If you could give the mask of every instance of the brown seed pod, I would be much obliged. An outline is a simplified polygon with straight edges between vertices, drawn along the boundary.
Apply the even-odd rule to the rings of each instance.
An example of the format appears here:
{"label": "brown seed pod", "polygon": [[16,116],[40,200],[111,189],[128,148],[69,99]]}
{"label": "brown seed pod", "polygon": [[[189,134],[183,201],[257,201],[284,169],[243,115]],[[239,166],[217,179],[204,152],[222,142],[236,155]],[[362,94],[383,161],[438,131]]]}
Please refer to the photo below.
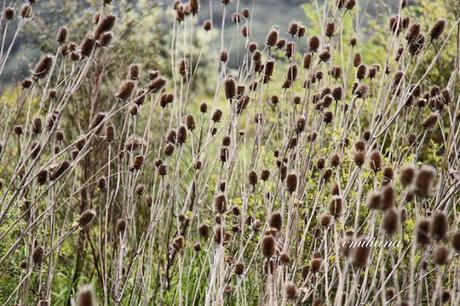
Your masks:
{"label": "brown seed pod", "polygon": [[92,288],[88,285],[81,287],[78,292],[77,303],[78,306],[96,306],[96,299],[93,292]]}
{"label": "brown seed pod", "polygon": [[365,162],[365,152],[363,151],[356,151],[353,156],[353,159],[355,163],[358,167],[361,167]]}
{"label": "brown seed pod", "polygon": [[58,179],[66,170],[70,168],[70,162],[66,160],[63,160],[59,165],[54,168],[49,177],[50,180],[53,181]]}
{"label": "brown seed pod", "polygon": [[120,218],[117,220],[116,227],[116,232],[119,234],[123,235],[126,229],[127,224],[125,219],[124,218]]}
{"label": "brown seed pod", "polygon": [[394,186],[391,184],[384,186],[381,191],[382,199],[380,210],[381,209],[385,211],[393,207],[394,207],[395,203],[396,196],[396,192]]}
{"label": "brown seed pod", "polygon": [[34,77],[38,79],[43,78],[47,75],[51,68],[53,63],[53,56],[51,55],[45,55],[36,65],[33,71],[33,73]]}
{"label": "brown seed pod", "polygon": [[13,131],[15,134],[15,135],[19,136],[23,134],[23,127],[20,125],[15,125],[13,129]]}
{"label": "brown seed pod", "polygon": [[64,44],[66,42],[68,35],[68,31],[67,27],[61,27],[58,31],[57,33],[56,40],[60,45]]}
{"label": "brown seed pod", "polygon": [[446,20],[442,19],[437,21],[436,22],[431,29],[429,33],[431,40],[435,40],[439,38],[442,34],[446,25]]}
{"label": "brown seed pod", "polygon": [[354,6],[355,8],[356,2],[355,0],[347,0],[345,4],[346,11],[347,10],[353,10]]}
{"label": "brown seed pod", "polygon": [[407,166],[405,166],[400,169],[400,174],[399,178],[402,186],[405,187],[409,186],[414,180],[415,175],[416,171],[414,167],[409,165]]}
{"label": "brown seed pod", "polygon": [[442,245],[438,245],[434,250],[432,254],[433,260],[437,265],[445,265],[449,263],[450,259],[450,253],[449,249],[446,246]]}
{"label": "brown seed pod", "polygon": [[92,34],[88,34],[83,41],[80,46],[80,53],[82,57],[89,57],[91,54],[93,50],[96,43],[96,40]]}
{"label": "brown seed pod", "polygon": [[329,214],[336,218],[340,216],[341,215],[343,211],[343,207],[344,203],[343,202],[343,198],[340,196],[333,196],[329,204]]}
{"label": "brown seed pod", "polygon": [[294,173],[290,173],[292,174],[287,175],[286,180],[286,184],[287,190],[291,193],[293,193],[297,188],[297,180],[298,182],[297,175]]}
{"label": "brown seed pod", "polygon": [[21,8],[20,12],[20,16],[23,18],[27,18],[31,17],[31,12],[32,10],[30,5],[28,4],[24,4]]}
{"label": "brown seed pod", "polygon": [[356,267],[361,268],[367,266],[369,259],[371,251],[371,249],[367,244],[365,239],[360,239],[359,243],[358,241],[358,246],[352,248],[351,252],[352,258],[352,262]]}
{"label": "brown seed pod", "polygon": [[369,209],[381,209],[382,205],[382,195],[380,192],[376,191],[372,191],[368,194],[367,199],[367,205]]}
{"label": "brown seed pod", "polygon": [[209,226],[205,224],[201,224],[198,228],[198,232],[199,236],[205,239],[209,238]]}
{"label": "brown seed pod", "polygon": [[431,216],[431,236],[434,240],[438,241],[443,239],[446,237],[449,227],[448,219],[447,215],[443,212],[439,210],[436,210]]}
{"label": "brown seed pod", "polygon": [[37,173],[37,182],[41,185],[45,184],[47,182],[48,176],[48,171],[45,169],[41,170]]}
{"label": "brown seed pod", "polygon": [[199,12],[200,8],[200,0],[190,0],[189,3],[189,5],[190,13],[194,16]]}
{"label": "brown seed pod", "polygon": [[320,257],[314,257],[310,262],[310,266],[309,271],[313,273],[316,273],[320,271],[322,263],[322,261]]}
{"label": "brown seed pod", "polygon": [[228,77],[224,82],[225,92],[226,98],[229,100],[233,99],[236,94],[236,85],[235,81],[232,77]]}
{"label": "brown seed pod", "polygon": [[422,123],[422,125],[424,129],[430,130],[436,127],[436,125],[439,119],[439,114],[434,112],[433,111]]}
{"label": "brown seed pod", "polygon": [[258,180],[257,173],[254,171],[250,171],[248,175],[248,178],[249,184],[253,186],[257,185]]}
{"label": "brown seed pod", "polygon": [[111,31],[115,23],[116,19],[117,18],[113,15],[107,15],[102,18],[100,18],[95,31],[95,39],[99,39],[100,37],[103,33]]}
{"label": "brown seed pod", "polygon": [[425,219],[420,219],[422,220],[419,220],[416,226],[416,239],[417,243],[423,246],[429,244],[431,240],[430,231],[431,233],[431,223],[429,220]]}
{"label": "brown seed pod", "polygon": [[211,30],[212,30],[212,22],[210,20],[206,20],[203,24],[203,29],[207,32]]}
{"label": "brown seed pod", "polygon": [[244,268],[245,270],[244,264],[241,262],[236,262],[234,266],[234,273],[237,275],[242,275],[244,272]]}
{"label": "brown seed pod", "polygon": [[33,251],[32,254],[32,260],[34,264],[39,264],[43,260],[44,254],[44,250],[42,246],[36,246]]}
{"label": "brown seed pod", "polygon": [[5,7],[3,11],[3,18],[8,21],[13,19],[15,14],[15,11],[13,7],[9,6],[7,7]]}
{"label": "brown seed pod", "polygon": [[151,92],[155,93],[159,91],[164,88],[167,82],[166,79],[161,76],[159,76],[154,79],[148,84],[148,88]]}
{"label": "brown seed pod", "polygon": [[77,222],[80,227],[83,227],[91,224],[94,219],[96,215],[96,214],[95,210],[91,209],[87,209],[81,214]]}
{"label": "brown seed pod", "polygon": [[297,296],[297,290],[296,285],[292,282],[287,282],[287,283],[285,287],[286,298],[290,300],[294,300]]}
{"label": "brown seed pod", "polygon": [[423,165],[416,174],[414,186],[415,184],[415,190],[414,190],[416,195],[422,197],[427,197],[430,195],[433,183],[433,181],[436,175],[436,171],[434,167],[430,165]]}
{"label": "brown seed pod", "polygon": [[457,229],[452,236],[451,240],[451,244],[453,248],[456,252],[460,252],[460,230]]}
{"label": "brown seed pod", "polygon": [[225,195],[223,194],[218,194],[214,199],[214,207],[217,212],[221,214],[225,213],[227,210],[227,199]]}
{"label": "brown seed pod", "polygon": [[312,36],[309,41],[309,51],[315,53],[319,49],[320,43],[320,39],[316,36]]}
{"label": "brown seed pod", "polygon": [[265,42],[265,45],[268,47],[274,47],[276,44],[278,40],[278,32],[276,29],[272,29],[267,35]]}
{"label": "brown seed pod", "polygon": [[277,231],[281,231],[283,220],[283,219],[280,213],[278,212],[274,212],[276,213],[272,213],[269,220],[269,226],[272,228],[276,229]]}
{"label": "brown seed pod", "polygon": [[370,167],[375,173],[380,171],[382,168],[382,157],[379,151],[374,151],[370,153],[369,159],[369,163]]}
{"label": "brown seed pod", "polygon": [[299,26],[298,22],[294,21],[291,21],[291,22],[288,27],[288,32],[291,36],[295,36],[298,32]]}
{"label": "brown seed pod", "polygon": [[399,211],[394,208],[392,208],[385,211],[382,217],[381,224],[381,226],[383,230],[386,234],[391,236],[392,235],[396,234],[399,230],[400,226],[400,220],[401,220]]}
{"label": "brown seed pod", "polygon": [[332,221],[332,216],[330,214],[326,213],[322,213],[319,217],[319,223],[324,227],[329,227],[331,225]]}
{"label": "brown seed pod", "polygon": [[276,251],[276,245],[274,238],[271,236],[264,236],[262,240],[262,244],[261,249],[262,247],[262,252],[263,256],[269,258],[275,255]]}
{"label": "brown seed pod", "polygon": [[327,23],[325,30],[325,33],[326,37],[330,38],[334,35],[335,29],[335,24],[334,22],[331,22]]}

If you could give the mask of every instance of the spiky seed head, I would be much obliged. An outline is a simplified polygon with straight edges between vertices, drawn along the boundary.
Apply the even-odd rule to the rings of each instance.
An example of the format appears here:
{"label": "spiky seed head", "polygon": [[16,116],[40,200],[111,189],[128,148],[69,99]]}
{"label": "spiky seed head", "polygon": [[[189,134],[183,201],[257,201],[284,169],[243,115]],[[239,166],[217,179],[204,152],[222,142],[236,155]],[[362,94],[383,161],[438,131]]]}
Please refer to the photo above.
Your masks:
{"label": "spiky seed head", "polygon": [[448,248],[444,245],[438,245],[434,250],[432,254],[433,261],[438,265],[445,265],[449,263],[450,259],[450,252]]}
{"label": "spiky seed head", "polygon": [[96,211],[92,209],[87,209],[81,214],[77,222],[80,227],[83,227],[91,224],[94,219],[96,215]]}
{"label": "spiky seed head", "polygon": [[263,256],[269,258],[275,255],[276,251],[276,247],[274,238],[271,236],[264,236],[262,240],[262,252]]}
{"label": "spiky seed head", "polygon": [[288,282],[285,287],[286,297],[286,298],[290,300],[294,300],[297,296],[297,289],[296,285],[292,282]]}

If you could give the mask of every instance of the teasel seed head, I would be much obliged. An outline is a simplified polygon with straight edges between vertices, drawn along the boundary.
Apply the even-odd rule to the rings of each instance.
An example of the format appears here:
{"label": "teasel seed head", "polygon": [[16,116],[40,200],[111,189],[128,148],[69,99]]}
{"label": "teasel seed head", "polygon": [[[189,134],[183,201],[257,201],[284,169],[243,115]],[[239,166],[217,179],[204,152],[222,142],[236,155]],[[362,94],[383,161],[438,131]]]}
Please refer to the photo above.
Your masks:
{"label": "teasel seed head", "polygon": [[287,282],[285,288],[286,298],[290,300],[292,300],[296,299],[297,295],[297,289],[296,285],[292,282]]}
{"label": "teasel seed head", "polygon": [[53,63],[53,56],[51,55],[46,55],[38,62],[33,71],[34,78],[40,79],[43,78],[47,75],[51,68]]}
{"label": "teasel seed head", "polygon": [[78,292],[77,303],[78,306],[96,306],[96,299],[94,295],[93,290],[89,285],[84,285],[86,286],[81,287]]}
{"label": "teasel seed head", "polygon": [[433,183],[433,181],[436,175],[436,170],[433,166],[426,164],[421,167],[417,173],[415,179],[415,194],[420,197],[426,197],[430,196],[431,191]]}
{"label": "teasel seed head", "polygon": [[28,4],[24,4],[21,8],[20,12],[20,16],[23,18],[27,18],[31,17],[31,12],[32,10],[30,5]]}
{"label": "teasel seed head", "polygon": [[435,128],[439,118],[439,114],[435,112],[432,112],[422,123],[422,125],[424,129],[430,130],[434,128]]}
{"label": "teasel seed head", "polygon": [[388,184],[383,187],[381,191],[382,199],[381,206],[380,208],[385,211],[395,206],[396,192],[394,187],[392,184]]}
{"label": "teasel seed head", "polygon": [[361,84],[359,85],[358,85],[354,91],[354,96],[355,94],[357,98],[361,98],[364,99],[368,97],[369,87],[367,85]]}
{"label": "teasel seed head", "polygon": [[191,14],[194,16],[199,13],[200,7],[200,0],[190,0],[189,2],[189,6]]}
{"label": "teasel seed head", "polygon": [[242,275],[244,272],[244,268],[245,270],[244,264],[241,262],[236,262],[234,266],[234,273],[237,275]]}
{"label": "teasel seed head", "polygon": [[384,212],[381,222],[381,226],[383,230],[386,234],[391,236],[395,234],[399,231],[401,218],[400,219],[400,214],[398,210],[394,208],[390,208]]}
{"label": "teasel seed head", "polygon": [[278,40],[278,32],[276,29],[272,29],[267,35],[265,42],[265,45],[268,47],[275,47],[276,44]]}
{"label": "teasel seed head", "polygon": [[227,210],[227,199],[225,195],[223,194],[218,194],[214,199],[214,207],[216,211],[220,214],[222,214],[226,212]]}
{"label": "teasel seed head", "polygon": [[438,245],[434,250],[432,255],[433,259],[433,260],[436,264],[441,266],[444,265],[448,264],[450,260],[450,253],[449,249],[446,246],[442,245]]}
{"label": "teasel seed head", "polygon": [[283,219],[280,213],[278,212],[274,212],[276,213],[272,213],[269,220],[269,226],[272,228],[276,229],[277,231],[281,231],[283,220]]}
{"label": "teasel seed head", "polygon": [[320,39],[316,36],[312,36],[309,41],[309,51],[315,53],[319,49],[320,43]]}
{"label": "teasel seed head", "polygon": [[211,30],[212,30],[212,22],[210,20],[206,20],[203,24],[203,29],[207,32]]}
{"label": "teasel seed head", "polygon": [[3,18],[8,21],[13,19],[15,14],[15,11],[13,7],[9,6],[7,7],[5,7],[3,11]]}
{"label": "teasel seed head", "polygon": [[258,181],[258,177],[256,172],[254,171],[250,171],[248,175],[248,180],[250,185],[254,186],[257,185]]}
{"label": "teasel seed head", "polygon": [[360,80],[364,79],[366,75],[367,69],[366,65],[362,64],[360,64],[357,69],[356,73],[356,77],[359,81]]}
{"label": "teasel seed head", "polygon": [[263,256],[269,258],[274,256],[276,252],[276,243],[273,237],[271,236],[264,236],[262,240],[262,244],[261,249],[262,247],[262,252]]}
{"label": "teasel seed head", "polygon": [[235,97],[236,93],[236,84],[234,79],[232,78],[234,77],[228,77],[224,82],[225,92],[226,98],[229,100],[233,99]]}
{"label": "teasel seed head", "polygon": [[431,40],[435,40],[439,38],[442,34],[446,25],[446,20],[442,19],[441,19],[437,21],[436,22],[431,29],[429,35],[430,33]]}
{"label": "teasel seed head", "polygon": [[440,210],[436,210],[431,216],[431,236],[434,240],[438,241],[442,240],[446,237],[449,227],[448,219],[446,214]]}
{"label": "teasel seed head", "polygon": [[451,238],[451,244],[454,250],[458,253],[460,253],[460,231],[458,228],[453,234]]}
{"label": "teasel seed head", "polygon": [[198,232],[199,236],[205,239],[208,239],[209,237],[209,226],[206,224],[201,224],[198,228]]}
{"label": "teasel seed head", "polygon": [[335,29],[335,24],[334,22],[331,22],[327,23],[325,30],[325,36],[329,38],[330,38],[334,35]]}
{"label": "teasel seed head", "polygon": [[65,160],[64,160],[52,171],[49,177],[50,180],[53,181],[58,179],[66,170],[70,168],[71,165],[69,161]]}
{"label": "teasel seed head", "polygon": [[327,63],[331,58],[331,54],[329,50],[328,49],[324,49],[319,55],[320,56],[318,56],[321,61]]}
{"label": "teasel seed head", "polygon": [[67,39],[68,35],[68,31],[67,27],[62,27],[58,30],[56,38],[57,42],[61,45],[65,43]]}
{"label": "teasel seed head", "polygon": [[386,184],[392,181],[394,177],[394,171],[392,167],[386,166],[388,167],[384,167],[382,173],[383,171],[383,183]]}
{"label": "teasel seed head", "polygon": [[359,243],[360,243],[364,244],[360,247],[355,247],[351,249],[352,261],[352,262],[356,267],[360,268],[364,268],[368,263],[371,251],[370,247],[366,245],[363,241],[363,239],[361,239]]}
{"label": "teasel seed head", "polygon": [[400,181],[402,186],[405,187],[409,186],[413,181],[415,176],[416,170],[413,166],[409,165],[407,166],[405,166],[400,169],[400,177],[399,175]]}
{"label": "teasel seed head", "polygon": [[95,31],[95,39],[99,39],[102,34],[107,32],[111,31],[115,23],[116,19],[117,18],[113,15],[107,15],[102,18],[100,18]]}
{"label": "teasel seed head", "polygon": [[381,209],[382,205],[382,196],[381,192],[377,191],[370,191],[367,197],[367,205],[369,209],[378,210],[376,209]]}
{"label": "teasel seed head", "polygon": [[221,122],[220,121],[222,117],[222,111],[220,109],[216,109],[218,110],[215,110],[212,116],[211,120],[215,123]]}
{"label": "teasel seed head", "polygon": [[321,225],[322,226],[327,228],[328,227],[331,225],[333,216],[327,213],[322,213],[319,217],[319,222]]}
{"label": "teasel seed head", "polygon": [[43,259],[44,255],[44,248],[41,246],[36,246],[33,251],[32,254],[32,260],[35,265],[40,264]]}
{"label": "teasel seed head", "polygon": [[346,11],[347,10],[353,10],[354,6],[355,8],[356,2],[355,0],[347,0],[345,4]]}
{"label": "teasel seed head", "polygon": [[298,31],[299,27],[299,25],[297,21],[291,21],[291,22],[288,27],[288,32],[292,37],[296,35]]}
{"label": "teasel seed head", "polygon": [[89,57],[91,54],[93,50],[96,43],[96,40],[92,34],[88,34],[83,41],[80,46],[80,53],[82,57]]}
{"label": "teasel seed head", "polygon": [[286,45],[286,40],[284,39],[279,39],[276,43],[275,48],[276,46],[276,49],[280,50],[284,48]]}
{"label": "teasel seed head", "polygon": [[310,262],[310,266],[309,271],[313,273],[316,273],[320,271],[322,263],[322,261],[320,257],[313,257]]}
{"label": "teasel seed head", "polygon": [[90,225],[94,219],[96,215],[96,211],[92,209],[87,209],[81,214],[77,222],[78,224],[78,226],[83,227]]}
{"label": "teasel seed head", "polygon": [[287,174],[286,183],[287,190],[291,193],[293,193],[297,188],[297,183],[298,179],[297,178],[297,174],[293,173],[292,173],[288,175]]}
{"label": "teasel seed head", "polygon": [[381,171],[382,167],[382,157],[379,151],[372,151],[369,157],[369,163],[370,167],[375,173]]}
{"label": "teasel seed head", "polygon": [[343,198],[340,196],[333,196],[329,204],[329,214],[336,218],[337,218],[342,214],[343,210],[344,203],[343,202]]}
{"label": "teasel seed head", "polygon": [[42,185],[46,183],[48,178],[48,170],[44,169],[41,169],[37,174],[37,180],[38,184]]}
{"label": "teasel seed head", "polygon": [[421,245],[423,246],[429,244],[431,240],[431,226],[432,226],[430,221],[426,219],[422,219],[417,222],[416,227],[416,242]]}
{"label": "teasel seed head", "polygon": [[295,53],[296,49],[296,46],[294,42],[287,42],[286,44],[286,48],[285,53],[286,57],[290,59]]}

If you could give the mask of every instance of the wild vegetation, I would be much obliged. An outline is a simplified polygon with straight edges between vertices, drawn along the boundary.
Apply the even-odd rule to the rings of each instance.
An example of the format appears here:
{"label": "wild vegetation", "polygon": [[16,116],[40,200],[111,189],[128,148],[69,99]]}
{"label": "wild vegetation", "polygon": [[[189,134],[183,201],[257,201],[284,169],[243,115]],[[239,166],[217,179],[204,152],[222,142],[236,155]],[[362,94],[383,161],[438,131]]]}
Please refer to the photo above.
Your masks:
{"label": "wild vegetation", "polygon": [[[40,19],[40,1],[30,0],[23,4],[4,2],[1,19],[0,77],[20,34],[37,32],[36,24],[48,28],[36,43],[44,52],[22,81],[1,88],[0,131],[0,303],[7,305],[460,305],[460,209],[460,124],[460,11],[452,0],[431,1],[401,1],[374,20],[367,20],[366,1],[346,0],[315,1],[304,6],[306,21],[291,21],[288,27],[268,26],[264,41],[253,41],[253,17],[263,0],[243,8],[238,0],[211,1],[203,11],[199,0],[177,1],[166,7],[126,1],[99,0],[81,7],[71,6],[61,15]],[[222,20],[214,20],[213,10],[222,10]]]}

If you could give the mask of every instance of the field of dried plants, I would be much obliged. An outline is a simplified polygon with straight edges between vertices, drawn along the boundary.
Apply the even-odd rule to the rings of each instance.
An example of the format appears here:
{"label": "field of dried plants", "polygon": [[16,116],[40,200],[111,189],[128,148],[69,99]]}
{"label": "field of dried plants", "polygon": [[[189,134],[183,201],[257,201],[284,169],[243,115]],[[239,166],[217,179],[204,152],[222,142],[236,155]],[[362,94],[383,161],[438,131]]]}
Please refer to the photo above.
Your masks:
{"label": "field of dried plants", "polygon": [[[207,10],[202,10],[200,0],[177,1],[159,9],[167,20],[166,42],[151,41],[153,55],[145,62],[138,62],[134,48],[117,55],[113,46],[128,39],[137,26],[119,27],[126,16],[115,0],[92,1],[85,36],[78,38],[63,19],[58,31],[43,34],[53,39],[53,52],[42,54],[23,80],[0,88],[0,303],[7,305],[442,305],[460,305],[460,80],[460,11],[446,7],[446,17],[427,22],[432,12],[426,8],[413,13],[418,1],[400,1],[383,20],[378,32],[382,52],[364,52],[375,45],[366,25],[365,0],[312,1],[306,8],[316,21],[292,21],[287,29],[269,25],[265,40],[257,42],[252,39],[253,16],[263,1],[244,7],[237,0],[207,1]],[[1,20],[0,78],[25,27],[38,18],[40,1],[3,1]],[[222,20],[212,20],[213,10],[222,10]]]}

